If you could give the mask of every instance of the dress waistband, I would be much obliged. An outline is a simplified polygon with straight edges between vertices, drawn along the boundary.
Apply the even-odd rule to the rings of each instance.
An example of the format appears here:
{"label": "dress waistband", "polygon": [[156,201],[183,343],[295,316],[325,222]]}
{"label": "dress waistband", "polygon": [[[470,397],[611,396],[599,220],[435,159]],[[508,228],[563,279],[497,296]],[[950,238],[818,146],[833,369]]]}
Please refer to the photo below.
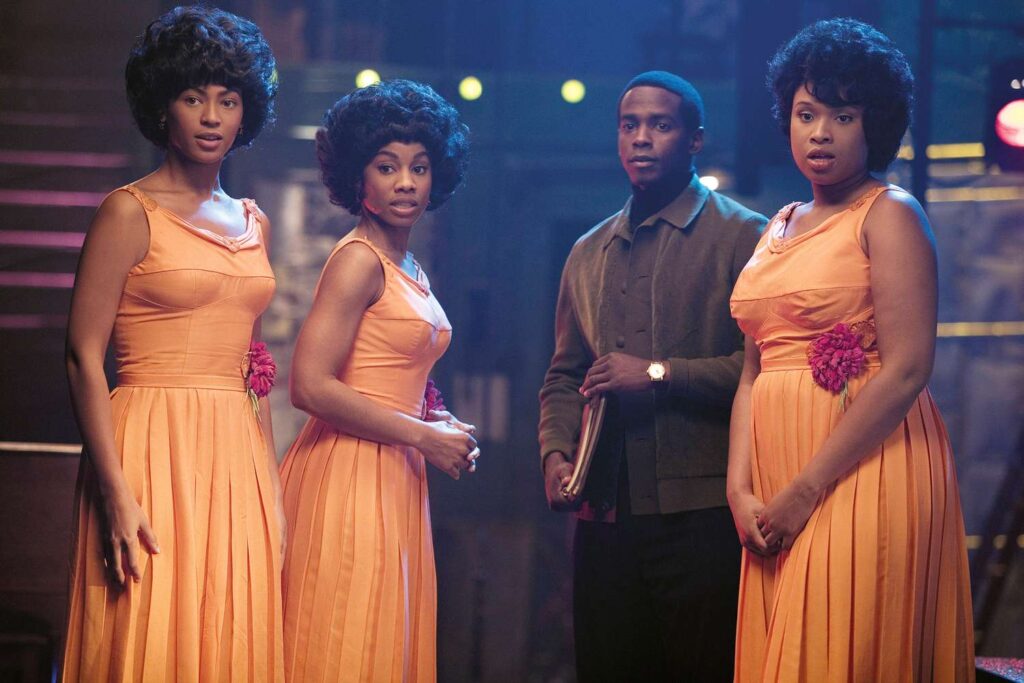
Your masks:
{"label": "dress waistband", "polygon": [[235,377],[225,376],[209,375],[130,373],[118,373],[117,378],[117,386],[122,387],[132,386],[149,387],[209,389],[227,390],[245,392],[244,380],[240,375]]}
{"label": "dress waistband", "polygon": [[[762,358],[760,362],[760,371],[764,372],[798,370],[811,370],[807,355],[800,356],[794,356],[768,359]],[[873,351],[865,353],[865,367],[881,367],[881,362],[878,353]]]}

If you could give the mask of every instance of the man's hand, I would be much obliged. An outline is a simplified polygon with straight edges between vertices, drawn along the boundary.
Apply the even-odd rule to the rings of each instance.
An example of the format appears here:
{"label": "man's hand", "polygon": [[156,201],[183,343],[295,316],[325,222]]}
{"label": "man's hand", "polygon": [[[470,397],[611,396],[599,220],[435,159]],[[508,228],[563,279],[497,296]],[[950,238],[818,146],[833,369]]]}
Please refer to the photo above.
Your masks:
{"label": "man's hand", "polygon": [[549,509],[556,511],[571,511],[577,508],[575,500],[568,498],[563,492],[563,488],[569,483],[573,470],[573,464],[567,461],[564,454],[555,450],[549,454],[545,460],[544,466],[545,488]]}
{"label": "man's hand", "polygon": [[[637,393],[651,389],[654,385],[646,372],[652,361],[618,352],[612,352],[597,359],[587,373],[580,390],[583,395],[588,398],[595,394],[610,392],[617,393]],[[662,382],[668,382],[668,374]]]}

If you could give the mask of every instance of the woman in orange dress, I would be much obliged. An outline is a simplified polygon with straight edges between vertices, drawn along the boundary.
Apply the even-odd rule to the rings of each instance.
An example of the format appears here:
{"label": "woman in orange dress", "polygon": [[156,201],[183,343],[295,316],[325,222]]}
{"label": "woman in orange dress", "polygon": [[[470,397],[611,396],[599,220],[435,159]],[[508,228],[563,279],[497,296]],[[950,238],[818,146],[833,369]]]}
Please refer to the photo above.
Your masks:
{"label": "woman in orange dress", "polygon": [[[281,526],[278,479],[268,403],[260,399],[258,415],[246,392],[250,346],[275,286],[266,251],[270,223],[251,200],[230,198],[220,187],[219,172],[226,154],[251,142],[272,116],[276,85],[273,55],[254,23],[209,7],[176,8],[150,24],[134,46],[125,72],[130,102],[139,130],[166,154],[155,172],[107,196],[89,228],[77,274],[67,335],[67,365],[71,394],[84,444],[76,507],[75,545],[62,676],[64,681],[282,681]],[[117,387],[109,394],[102,363],[111,333],[117,357]]]}
{"label": "woman in orange dress", "polygon": [[973,680],[973,632],[964,532],[953,459],[945,427],[926,385],[932,370],[936,332],[937,286],[933,240],[926,216],[912,196],[873,177],[893,160],[910,117],[912,77],[906,60],[886,37],[864,23],[841,19],[820,22],[803,30],[771,60],[769,80],[775,97],[775,114],[789,138],[796,166],[812,185],[813,201],[788,205],[770,223],[733,291],[731,310],[747,337],[745,364],[733,408],[728,481],[728,497],[744,552],[738,615],[735,680],[739,682],[960,682]]}
{"label": "woman in orange dress", "polygon": [[360,89],[340,99],[328,112],[316,138],[319,161],[332,202],[361,217],[356,227],[336,245],[325,265],[310,314],[302,327],[294,355],[291,392],[293,403],[311,416],[281,464],[290,542],[284,565],[285,673],[290,681],[430,682],[435,680],[436,586],[425,464],[429,463],[457,480],[464,471],[474,471],[478,451],[471,427],[424,402],[428,372],[450,343],[451,328],[424,274],[407,249],[411,230],[424,211],[437,208],[452,195],[464,175],[468,131],[453,107],[426,85],[396,79]]}

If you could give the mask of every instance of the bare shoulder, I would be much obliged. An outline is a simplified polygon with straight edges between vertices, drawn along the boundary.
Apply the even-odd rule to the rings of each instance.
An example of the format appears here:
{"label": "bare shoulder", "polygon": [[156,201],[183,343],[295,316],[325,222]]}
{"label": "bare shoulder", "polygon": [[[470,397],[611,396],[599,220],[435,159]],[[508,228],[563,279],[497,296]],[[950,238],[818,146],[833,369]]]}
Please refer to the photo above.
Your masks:
{"label": "bare shoulder", "polygon": [[94,226],[100,222],[109,222],[130,228],[134,225],[147,225],[146,212],[139,200],[126,191],[115,191],[108,195],[99,206],[93,222]]}
{"label": "bare shoulder", "polygon": [[866,232],[872,229],[881,229],[883,225],[896,229],[902,229],[915,231],[930,230],[927,216],[917,199],[910,193],[900,190],[882,192],[866,214],[864,226]]}
{"label": "bare shoulder", "polygon": [[107,196],[100,205],[89,227],[86,239],[86,247],[110,249],[131,254],[136,263],[144,257],[149,245],[149,225],[145,209],[136,198],[127,192],[117,191]]}
{"label": "bare shoulder", "polygon": [[384,287],[384,276],[383,265],[378,255],[371,247],[359,240],[353,240],[344,244],[331,255],[324,267],[320,288],[321,294],[329,292],[332,298],[349,302],[360,301],[369,306],[378,298]]}
{"label": "bare shoulder", "polygon": [[934,238],[929,221],[921,205],[913,195],[904,191],[889,191],[881,194],[871,207],[865,217],[863,228],[863,239],[865,247],[870,250],[872,244],[885,244],[928,243],[934,249]]}

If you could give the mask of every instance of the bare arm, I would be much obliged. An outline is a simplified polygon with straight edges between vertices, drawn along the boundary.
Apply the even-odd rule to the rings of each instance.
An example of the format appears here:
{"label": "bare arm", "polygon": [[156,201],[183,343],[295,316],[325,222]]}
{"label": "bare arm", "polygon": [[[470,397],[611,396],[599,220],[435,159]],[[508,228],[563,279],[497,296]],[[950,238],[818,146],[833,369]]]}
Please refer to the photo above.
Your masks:
{"label": "bare arm", "polygon": [[109,570],[119,583],[124,583],[126,571],[137,581],[141,579],[141,566],[137,559],[138,542],[140,535],[151,554],[157,552],[157,541],[125,478],[115,441],[108,386],[103,367],[106,350],[129,271],[146,256],[149,241],[147,219],[139,203],[126,192],[116,192],[104,201],[90,225],[79,262],[71,306],[66,343],[66,366],[72,402],[85,449],[96,473],[105,525],[104,533],[105,557]]}
{"label": "bare arm", "polygon": [[819,451],[788,486],[767,505],[762,516],[762,529],[769,544],[781,537],[788,548],[805,523],[818,498],[825,489],[879,446],[902,421],[929,379],[933,367],[937,313],[937,281],[935,253],[929,225],[919,205],[910,195],[887,193],[876,201],[864,223],[863,244],[871,263],[871,285],[878,345],[882,363],[881,369],[860,391]]}
{"label": "bare arm", "polygon": [[727,496],[741,544],[749,550],[761,555],[768,554],[769,550],[757,524],[757,519],[764,507],[763,502],[754,494],[751,464],[751,393],[754,382],[760,372],[759,350],[751,337],[746,336],[744,362],[737,390],[734,397],[731,415],[727,480]]}
{"label": "bare arm", "polygon": [[291,375],[291,398],[295,406],[349,434],[374,441],[414,447],[421,451],[429,462],[457,480],[463,469],[468,469],[476,452],[476,441],[471,435],[445,421],[427,422],[384,406],[364,396],[339,380],[336,376],[351,352],[363,313],[380,297],[385,285],[381,262],[373,251],[364,244],[354,242],[337,252],[325,267],[318,293],[297,341]]}

